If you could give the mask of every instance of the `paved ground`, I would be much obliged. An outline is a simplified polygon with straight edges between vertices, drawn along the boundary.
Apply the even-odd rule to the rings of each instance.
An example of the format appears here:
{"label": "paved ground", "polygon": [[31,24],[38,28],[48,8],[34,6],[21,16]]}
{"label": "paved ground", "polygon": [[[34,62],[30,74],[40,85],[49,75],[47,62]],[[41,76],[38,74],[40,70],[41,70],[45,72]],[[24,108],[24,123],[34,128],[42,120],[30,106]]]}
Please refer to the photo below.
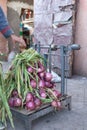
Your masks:
{"label": "paved ground", "polygon": [[[58,112],[49,114],[40,118],[39,118],[33,122],[32,123],[32,130],[87,130],[87,78],[85,77],[77,76],[73,76],[72,78],[67,80],[67,89],[68,95],[71,95],[72,97],[72,110],[70,111],[67,110],[69,109],[65,109]],[[13,120],[15,121],[15,130],[26,130],[24,128],[24,124],[16,119],[17,120]],[[7,130],[13,130],[14,130],[14,129],[12,129],[9,123],[8,122],[8,126]]]}

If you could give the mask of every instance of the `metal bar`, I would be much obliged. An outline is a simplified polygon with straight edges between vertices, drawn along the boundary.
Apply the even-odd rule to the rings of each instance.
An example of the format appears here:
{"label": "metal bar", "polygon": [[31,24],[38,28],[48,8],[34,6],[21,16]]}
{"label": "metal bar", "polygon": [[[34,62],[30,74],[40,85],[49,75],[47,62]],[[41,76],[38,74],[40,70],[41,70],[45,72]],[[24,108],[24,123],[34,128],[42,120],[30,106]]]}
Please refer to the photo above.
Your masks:
{"label": "metal bar", "polygon": [[61,57],[61,91],[62,97],[65,93],[65,61],[64,50],[65,46],[62,45],[60,49]]}
{"label": "metal bar", "polygon": [[[41,45],[40,47],[43,49],[49,49],[50,46],[51,48],[51,45]],[[61,46],[58,46],[55,48],[60,49]]]}
{"label": "metal bar", "polygon": [[45,53],[44,56],[44,62],[46,70],[47,70],[47,66],[48,58],[48,54]]}
{"label": "metal bar", "polygon": [[65,71],[64,69],[65,75],[65,94],[67,94],[67,72],[69,71],[68,67],[66,70],[67,61],[67,57],[65,55]]}
{"label": "metal bar", "polygon": [[39,42],[37,45],[37,51],[39,54],[41,50],[41,46]]}
{"label": "metal bar", "polygon": [[51,56],[51,44],[49,47],[49,51],[48,49],[49,53],[49,71],[51,74],[51,59],[52,61]]}

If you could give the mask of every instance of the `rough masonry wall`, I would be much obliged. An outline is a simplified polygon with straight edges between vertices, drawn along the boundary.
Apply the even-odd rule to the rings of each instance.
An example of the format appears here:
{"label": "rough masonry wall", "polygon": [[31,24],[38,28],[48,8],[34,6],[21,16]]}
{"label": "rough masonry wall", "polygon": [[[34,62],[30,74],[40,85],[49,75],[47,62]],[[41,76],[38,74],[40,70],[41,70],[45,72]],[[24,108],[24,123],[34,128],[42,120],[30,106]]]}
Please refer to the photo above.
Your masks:
{"label": "rough masonry wall", "polygon": [[[35,41],[36,43],[40,42],[40,44],[47,45],[54,43],[54,44],[61,45],[61,44],[65,45],[72,44],[73,42],[73,19],[75,0],[35,0],[34,3],[34,29]],[[69,71],[68,76],[71,76],[72,70],[72,54],[73,53],[69,52],[69,58],[67,60],[68,67]],[[54,66],[57,65],[57,67],[60,67],[60,58],[58,59],[59,58],[55,59],[56,62]],[[56,53],[57,54],[58,54],[57,50]]]}
{"label": "rough masonry wall", "polygon": [[50,44],[54,41],[55,44],[71,44],[72,42],[72,28],[73,24],[72,19],[73,13],[72,15],[72,10],[74,2],[73,0],[35,0],[34,3],[34,20],[35,24],[34,22],[35,28],[35,35],[36,41],[40,41],[41,44]]}

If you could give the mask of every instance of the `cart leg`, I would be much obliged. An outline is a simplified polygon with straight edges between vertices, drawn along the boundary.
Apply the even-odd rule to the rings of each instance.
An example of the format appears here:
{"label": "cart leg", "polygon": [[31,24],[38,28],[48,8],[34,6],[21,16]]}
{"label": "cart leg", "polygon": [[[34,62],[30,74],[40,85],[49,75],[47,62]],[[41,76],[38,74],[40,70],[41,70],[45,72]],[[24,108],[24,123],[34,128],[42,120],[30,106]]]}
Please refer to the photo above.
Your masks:
{"label": "cart leg", "polygon": [[68,108],[69,112],[71,109],[71,96],[70,96],[65,99],[66,101],[66,105],[64,105]]}
{"label": "cart leg", "polygon": [[70,112],[71,108],[71,103],[69,103],[68,105],[68,109]]}
{"label": "cart leg", "polygon": [[25,130],[31,130],[31,126],[32,128],[31,124],[32,125],[31,123],[33,122],[28,120],[28,119],[26,120],[25,121]]}

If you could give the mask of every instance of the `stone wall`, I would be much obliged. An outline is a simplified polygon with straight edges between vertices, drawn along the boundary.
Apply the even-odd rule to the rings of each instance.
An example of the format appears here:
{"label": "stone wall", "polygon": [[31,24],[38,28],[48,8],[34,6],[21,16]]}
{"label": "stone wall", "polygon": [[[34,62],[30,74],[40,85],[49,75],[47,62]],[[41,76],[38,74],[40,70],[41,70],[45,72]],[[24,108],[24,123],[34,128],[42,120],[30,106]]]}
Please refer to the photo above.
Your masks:
{"label": "stone wall", "polygon": [[[64,45],[73,44],[73,25],[74,25],[73,21],[75,0],[47,0],[35,0],[34,3],[34,31],[35,41],[36,43],[40,42],[40,44],[44,45],[48,45],[53,43],[59,45],[63,44]],[[71,52],[67,54],[69,54],[69,58],[67,59],[67,63],[69,67],[69,75],[71,75],[72,69],[72,56]],[[57,57],[55,65],[60,66],[60,62]],[[57,50],[56,53],[57,54],[58,54]]]}
{"label": "stone wall", "polygon": [[28,3],[29,5],[33,5],[34,1],[35,0],[9,0],[7,1],[11,2],[13,1],[18,2],[18,1]]}
{"label": "stone wall", "polygon": [[35,0],[34,5],[34,20],[35,24],[34,22],[35,28],[35,36],[36,40],[41,42],[41,44],[51,44],[54,39],[54,41],[55,44],[71,44],[72,42],[72,28],[73,24],[72,19],[73,13],[72,13],[73,11],[72,10],[74,2],[73,0],[48,0],[50,1],[44,0],[45,1],[41,0]]}

